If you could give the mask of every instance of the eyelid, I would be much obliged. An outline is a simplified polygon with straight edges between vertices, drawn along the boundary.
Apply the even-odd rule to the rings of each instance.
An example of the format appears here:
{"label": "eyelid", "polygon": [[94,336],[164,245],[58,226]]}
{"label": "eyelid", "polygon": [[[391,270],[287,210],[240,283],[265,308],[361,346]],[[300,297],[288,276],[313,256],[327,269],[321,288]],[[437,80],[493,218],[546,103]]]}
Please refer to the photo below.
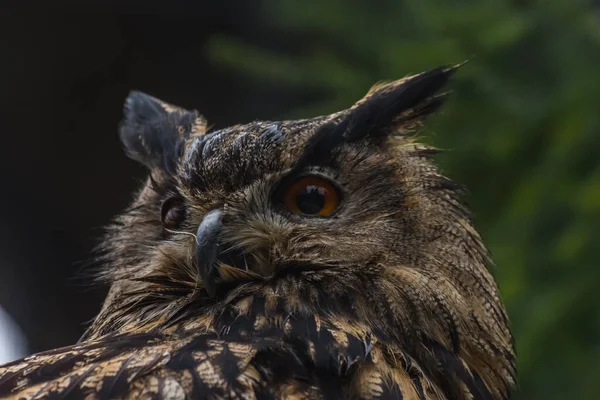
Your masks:
{"label": "eyelid", "polygon": [[330,181],[338,192],[341,202],[345,196],[344,186],[339,183],[340,174],[336,171],[330,168],[319,166],[310,166],[298,170],[292,169],[286,172],[278,181],[275,185],[275,189],[272,195],[277,196],[284,189],[293,182],[307,176],[316,176]]}
{"label": "eyelid", "polygon": [[164,227],[166,223],[171,221],[167,221],[167,217],[171,211],[178,211],[182,214],[180,216],[181,222],[185,219],[186,209],[186,205],[184,199],[180,196],[176,194],[171,194],[166,198],[162,201],[160,212],[161,222]]}
{"label": "eyelid", "polygon": [[339,172],[331,168],[322,166],[310,166],[297,169],[292,169],[286,173],[280,182],[291,180],[296,180],[306,176],[317,176],[328,180],[332,182],[336,187],[340,188],[339,180],[340,176]]}

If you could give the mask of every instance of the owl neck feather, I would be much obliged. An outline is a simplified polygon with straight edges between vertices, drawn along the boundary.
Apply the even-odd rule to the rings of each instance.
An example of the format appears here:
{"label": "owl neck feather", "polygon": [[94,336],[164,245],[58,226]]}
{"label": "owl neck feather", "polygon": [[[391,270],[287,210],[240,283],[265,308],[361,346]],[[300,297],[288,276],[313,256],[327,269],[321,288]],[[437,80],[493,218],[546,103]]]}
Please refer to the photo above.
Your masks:
{"label": "owl neck feather", "polygon": [[[300,346],[317,346],[330,353],[326,361],[337,360],[349,351],[352,357],[336,367],[347,374],[357,362],[373,363],[374,358],[390,375],[395,371],[414,371],[413,379],[435,388],[451,398],[462,398],[461,389],[467,383],[474,390],[493,393],[492,398],[505,398],[512,379],[506,371],[511,366],[505,366],[492,356],[477,350],[479,345],[470,342],[476,334],[468,334],[473,327],[458,327],[448,315],[456,312],[440,299],[437,311],[424,301],[410,296],[409,283],[400,281],[398,271],[376,264],[358,269],[346,267],[317,270],[292,270],[265,282],[247,283],[233,288],[217,302],[211,301],[203,293],[196,293],[175,307],[172,301],[155,309],[147,308],[143,313],[119,319],[109,306],[106,318],[89,337],[99,336],[103,330],[134,333],[156,330],[176,335],[194,335],[215,333],[222,337],[230,336],[233,341],[240,337],[254,337],[265,332],[278,337],[282,335]],[[316,365],[324,359],[311,360]],[[114,304],[123,302],[115,299]]]}

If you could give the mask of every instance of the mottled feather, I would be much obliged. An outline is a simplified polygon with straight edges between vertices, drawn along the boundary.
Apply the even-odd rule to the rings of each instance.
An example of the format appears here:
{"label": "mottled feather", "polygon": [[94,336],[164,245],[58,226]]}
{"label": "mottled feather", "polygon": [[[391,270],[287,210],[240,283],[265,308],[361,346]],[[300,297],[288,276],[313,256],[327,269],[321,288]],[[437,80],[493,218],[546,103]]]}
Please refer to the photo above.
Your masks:
{"label": "mottled feather", "polygon": [[[99,280],[112,287],[99,314],[77,345],[40,353],[0,367],[0,397],[9,399],[66,398],[105,399],[144,399],[223,398],[246,399],[507,399],[516,381],[514,346],[508,320],[496,283],[488,268],[492,259],[473,225],[464,197],[465,189],[442,175],[430,159],[440,151],[417,142],[413,133],[427,115],[439,108],[448,95],[438,93],[454,73],[457,67],[442,67],[376,87],[347,110],[311,119],[288,121],[258,121],[209,132],[205,120],[199,115],[135,91],[128,98],[120,134],[128,155],[147,166],[151,175],[129,208],[111,224],[101,247]],[[305,175],[329,180],[339,191],[340,204],[327,218],[307,217],[287,210],[278,193]],[[219,247],[217,260],[212,261],[212,251],[199,251],[206,242]],[[204,230],[209,214],[219,223]],[[174,203],[176,224],[167,221]],[[210,231],[212,240],[198,240]]]}

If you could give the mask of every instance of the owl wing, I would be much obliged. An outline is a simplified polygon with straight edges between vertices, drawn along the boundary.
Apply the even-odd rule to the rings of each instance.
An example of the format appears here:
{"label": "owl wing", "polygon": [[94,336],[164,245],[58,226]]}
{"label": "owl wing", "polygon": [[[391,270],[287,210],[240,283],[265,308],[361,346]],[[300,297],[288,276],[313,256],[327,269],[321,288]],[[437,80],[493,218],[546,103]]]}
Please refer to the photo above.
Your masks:
{"label": "owl wing", "polygon": [[342,385],[333,378],[348,375],[353,364],[368,357],[371,344],[350,335],[342,335],[319,325],[318,319],[311,317],[309,323],[305,320],[287,321],[280,319],[276,327],[266,324],[259,331],[249,335],[236,333],[231,326],[219,333],[195,334],[178,333],[164,334],[124,334],[36,354],[0,367],[0,397],[10,399],[71,398],[100,399],[129,398],[253,398],[261,394],[278,398],[322,398],[327,390],[337,393]]}
{"label": "owl wing", "polygon": [[[426,371],[400,350],[392,352],[388,346],[381,347],[368,333],[355,326],[347,326],[343,329],[321,322],[317,316],[304,319],[280,319],[272,324],[255,320],[255,326],[265,324],[250,335],[241,333],[244,329],[223,329],[217,333],[125,334],[36,354],[0,367],[0,398],[13,399],[72,398],[81,399],[122,399],[247,398],[272,398],[313,399],[326,398],[437,399],[446,398],[444,391],[435,385]],[[491,398],[485,386],[474,375],[464,374],[461,378],[466,393],[471,393],[473,399]],[[449,373],[455,374],[464,367],[459,366]]]}
{"label": "owl wing", "polygon": [[108,399],[123,398],[205,398],[211,394],[221,397],[233,391],[242,392],[258,388],[266,378],[250,368],[248,364],[260,351],[277,346],[276,342],[267,340],[237,341],[218,340],[214,335],[184,336],[169,336],[146,334],[134,335],[122,335],[87,344],[71,346],[40,353],[0,367],[0,397],[9,399],[70,398]]}

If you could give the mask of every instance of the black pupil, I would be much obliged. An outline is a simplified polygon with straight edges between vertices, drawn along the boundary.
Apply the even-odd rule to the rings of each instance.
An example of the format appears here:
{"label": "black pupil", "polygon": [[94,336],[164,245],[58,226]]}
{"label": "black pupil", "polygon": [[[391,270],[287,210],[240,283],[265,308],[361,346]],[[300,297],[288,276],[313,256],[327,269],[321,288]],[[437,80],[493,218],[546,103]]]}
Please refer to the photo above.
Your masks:
{"label": "black pupil", "polygon": [[306,187],[296,195],[296,204],[298,208],[302,213],[311,215],[319,213],[324,207],[325,203],[325,199],[326,189],[322,187],[318,186],[311,185]]}

